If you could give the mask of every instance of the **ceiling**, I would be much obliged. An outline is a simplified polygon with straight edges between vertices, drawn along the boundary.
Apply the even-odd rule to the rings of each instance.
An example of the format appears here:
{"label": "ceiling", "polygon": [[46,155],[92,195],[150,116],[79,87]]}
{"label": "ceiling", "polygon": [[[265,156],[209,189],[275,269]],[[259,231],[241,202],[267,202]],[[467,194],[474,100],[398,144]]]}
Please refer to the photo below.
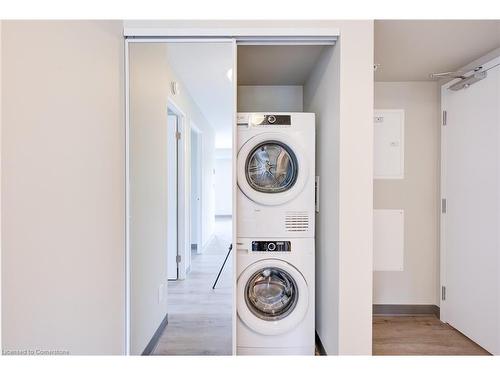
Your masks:
{"label": "ceiling", "polygon": [[215,144],[217,148],[230,148],[232,144],[233,98],[233,84],[228,75],[228,71],[233,67],[233,54],[232,45],[228,43],[217,43],[169,43],[168,48],[168,58],[172,68],[177,75],[187,91],[198,106],[209,123],[215,130]]}
{"label": "ceiling", "polygon": [[375,72],[375,81],[420,81],[431,80],[428,75],[433,72],[440,72],[456,70],[495,49],[500,47],[500,20],[381,20],[375,22],[375,51],[374,62],[381,65]]}
{"label": "ceiling", "polygon": [[[209,123],[214,127],[216,134],[216,148],[230,148],[232,144],[232,133],[233,83],[228,77],[228,72],[232,67],[233,59],[232,46],[227,43],[215,43],[169,43],[168,48],[168,57],[171,67],[202,112]],[[238,46],[238,85],[303,85],[308,77],[325,46],[288,46]]]}
{"label": "ceiling", "polygon": [[238,46],[238,85],[303,85],[311,72],[325,46],[317,45],[264,45],[259,46],[247,45]]}

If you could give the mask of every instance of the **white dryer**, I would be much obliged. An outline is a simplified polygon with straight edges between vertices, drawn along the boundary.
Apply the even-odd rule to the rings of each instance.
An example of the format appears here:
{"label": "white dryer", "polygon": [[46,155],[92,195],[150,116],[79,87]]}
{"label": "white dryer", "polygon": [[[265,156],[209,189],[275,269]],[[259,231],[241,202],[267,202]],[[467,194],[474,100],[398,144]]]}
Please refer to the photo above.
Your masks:
{"label": "white dryer", "polygon": [[311,113],[239,113],[237,117],[238,147],[237,165],[238,201],[237,236],[246,238],[265,237],[314,237],[315,127],[315,115]]}
{"label": "white dryer", "polygon": [[298,355],[314,355],[315,350],[314,273],[314,238],[307,238],[260,240],[240,238],[236,247],[237,253],[237,332],[237,355],[277,355],[281,354]]}

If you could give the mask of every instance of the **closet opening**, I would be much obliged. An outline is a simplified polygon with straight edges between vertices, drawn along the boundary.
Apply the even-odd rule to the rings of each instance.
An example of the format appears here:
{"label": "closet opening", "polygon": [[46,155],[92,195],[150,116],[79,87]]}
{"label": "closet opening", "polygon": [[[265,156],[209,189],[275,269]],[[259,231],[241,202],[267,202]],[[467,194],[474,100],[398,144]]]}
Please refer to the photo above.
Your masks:
{"label": "closet opening", "polygon": [[[340,55],[335,45],[322,43],[275,44],[238,44],[237,49],[237,165],[238,183],[237,202],[238,206],[236,260],[236,307],[238,312],[236,326],[236,354],[336,354],[337,348],[338,291],[339,221],[338,217],[339,109],[339,75]],[[273,285],[281,285],[289,292],[283,293],[280,288],[263,288],[262,280],[271,280]],[[264,296],[275,295],[276,305],[265,303]],[[281,322],[275,326],[269,323],[275,320]],[[274,335],[265,335],[271,329]]]}
{"label": "closet opening", "polygon": [[[339,158],[340,52],[333,43],[275,44],[236,44],[232,41],[139,40],[128,42],[129,148],[128,200],[129,220],[129,289],[130,353],[171,355],[286,354],[338,353],[339,245]],[[245,120],[276,127],[271,142],[264,139],[252,146],[241,138]],[[253,269],[261,259],[245,258],[243,254],[268,258],[265,267]],[[174,268],[168,253],[172,243],[177,250]],[[168,130],[174,134],[177,152],[169,145]],[[243,148],[248,148],[249,158],[243,158]],[[176,215],[176,229],[169,225]],[[172,172],[170,164],[176,165],[177,173]]]}

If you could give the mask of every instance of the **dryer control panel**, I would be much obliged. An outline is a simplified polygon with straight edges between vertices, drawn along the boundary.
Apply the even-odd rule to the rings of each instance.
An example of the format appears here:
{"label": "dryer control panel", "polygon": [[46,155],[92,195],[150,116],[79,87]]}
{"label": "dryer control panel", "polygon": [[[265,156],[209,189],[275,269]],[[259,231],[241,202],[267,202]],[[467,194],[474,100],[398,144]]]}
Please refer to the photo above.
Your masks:
{"label": "dryer control panel", "polygon": [[291,115],[273,114],[263,114],[237,113],[237,126],[269,126],[288,127],[292,125]]}
{"label": "dryer control panel", "polygon": [[252,241],[252,251],[261,252],[287,252],[291,251],[291,241]]}
{"label": "dryer control panel", "polygon": [[291,116],[289,115],[275,115],[271,114],[267,115],[268,114],[261,116],[256,115],[252,116],[252,123],[255,125],[291,125]]}

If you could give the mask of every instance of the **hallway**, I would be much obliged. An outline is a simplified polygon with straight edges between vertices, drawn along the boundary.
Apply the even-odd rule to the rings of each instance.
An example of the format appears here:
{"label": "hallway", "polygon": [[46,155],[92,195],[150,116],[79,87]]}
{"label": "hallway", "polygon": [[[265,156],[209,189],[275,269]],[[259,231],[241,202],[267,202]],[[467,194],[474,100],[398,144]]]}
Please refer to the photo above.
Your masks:
{"label": "hallway", "polygon": [[232,256],[229,257],[215,290],[211,290],[213,283],[225,257],[231,240],[231,218],[216,218],[215,229],[215,235],[203,253],[192,255],[192,268],[186,280],[178,281],[169,281],[168,288],[168,324],[161,336],[158,344],[153,353],[155,355],[231,355],[232,325],[231,315],[232,307]]}

